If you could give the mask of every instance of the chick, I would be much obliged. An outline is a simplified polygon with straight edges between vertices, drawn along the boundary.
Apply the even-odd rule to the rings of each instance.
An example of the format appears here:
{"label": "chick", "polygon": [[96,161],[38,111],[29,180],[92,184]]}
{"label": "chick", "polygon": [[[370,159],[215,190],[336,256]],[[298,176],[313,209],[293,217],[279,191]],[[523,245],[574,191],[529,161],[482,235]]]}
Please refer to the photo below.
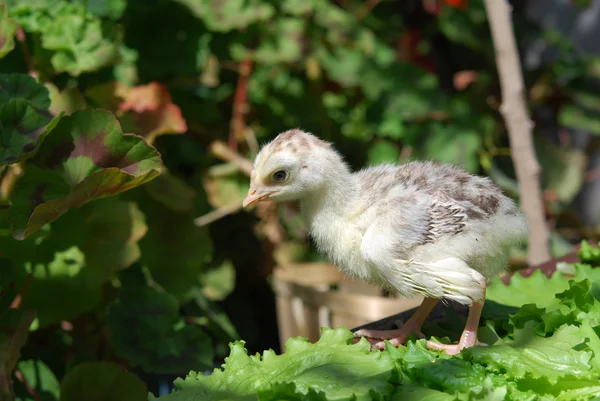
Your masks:
{"label": "chick", "polygon": [[[248,207],[264,200],[284,201],[299,200],[304,218],[318,250],[326,254],[330,261],[346,274],[396,291],[403,297],[422,295],[425,301],[399,330],[359,330],[353,334],[387,341],[396,346],[404,342],[412,332],[423,338],[420,328],[439,299],[453,300],[469,306],[469,315],[459,342],[451,345],[430,341],[426,345],[431,349],[442,350],[449,354],[459,353],[462,349],[478,344],[477,328],[485,298],[486,281],[505,269],[510,247],[527,237],[527,222],[511,199],[503,195],[502,190],[487,178],[473,175],[454,166],[430,161],[413,161],[400,166],[385,164],[366,168],[353,173],[338,152],[328,143],[311,134],[297,129],[284,132],[262,147],[254,162],[249,191],[242,205]],[[373,344],[374,349],[384,349],[385,341]]]}

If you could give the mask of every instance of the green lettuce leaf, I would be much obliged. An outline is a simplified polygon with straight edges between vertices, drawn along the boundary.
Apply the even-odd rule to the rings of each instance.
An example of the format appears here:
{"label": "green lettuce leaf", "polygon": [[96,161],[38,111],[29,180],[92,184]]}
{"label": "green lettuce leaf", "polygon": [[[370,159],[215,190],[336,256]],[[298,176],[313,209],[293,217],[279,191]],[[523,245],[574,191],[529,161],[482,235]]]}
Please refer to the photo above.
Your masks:
{"label": "green lettuce leaf", "polygon": [[[184,379],[175,380],[175,385],[180,390],[160,398],[170,401],[205,400],[247,400],[256,399],[259,392],[268,399],[279,392],[287,393],[291,391],[290,387],[270,387],[276,384],[294,383],[297,392],[304,394],[323,392],[328,400],[370,400],[376,398],[388,399],[393,389],[391,381],[394,375],[394,362],[388,353],[370,352],[370,344],[364,339],[353,345],[347,345],[353,337],[351,332],[343,328],[333,329],[324,329],[320,340],[313,345],[304,338],[290,338],[286,344],[286,353],[277,356],[272,350],[266,351],[261,355],[248,356],[243,340],[230,344],[230,355],[226,360],[222,370],[217,369],[209,376],[192,372]],[[308,399],[318,399],[315,393]],[[299,396],[294,399],[306,399]]]}

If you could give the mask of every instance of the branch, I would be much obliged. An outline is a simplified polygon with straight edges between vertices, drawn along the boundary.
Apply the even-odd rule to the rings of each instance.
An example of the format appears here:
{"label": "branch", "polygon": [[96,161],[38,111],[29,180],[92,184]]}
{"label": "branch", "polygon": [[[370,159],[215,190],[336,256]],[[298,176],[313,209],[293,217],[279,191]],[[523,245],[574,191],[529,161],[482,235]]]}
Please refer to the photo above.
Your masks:
{"label": "branch", "polygon": [[253,168],[252,162],[230,148],[224,143],[220,141],[215,141],[209,146],[209,150],[216,156],[221,159],[227,162],[230,162],[236,165],[240,171],[249,176]]}
{"label": "branch", "polygon": [[230,126],[229,145],[232,150],[237,150],[237,142],[238,138],[242,137],[245,129],[245,117],[248,108],[247,99],[247,91],[248,79],[252,69],[252,62],[250,58],[246,58],[239,64],[239,76],[236,87],[234,97],[232,114],[232,118]]}
{"label": "branch", "polygon": [[526,107],[523,77],[511,20],[511,7],[506,0],[484,0],[493,40],[501,87],[503,101],[500,110],[507,126],[512,153],[512,157],[516,172],[522,208],[528,221],[529,231],[529,246],[528,261],[530,265],[537,265],[550,259],[549,242],[549,234],[545,219],[543,199],[539,178],[540,168],[534,151],[532,133],[533,124],[530,118]]}
{"label": "branch", "polygon": [[41,399],[39,395],[37,393],[35,389],[27,380],[19,369],[15,369],[14,373],[16,378],[24,385],[28,393],[32,396],[35,401],[40,401]]}
{"label": "branch", "polygon": [[199,227],[203,226],[208,225],[230,214],[232,214],[242,209],[242,203],[236,200],[236,201],[230,203],[223,206],[204,215],[199,217],[194,220],[194,224]]}
{"label": "branch", "polygon": [[38,73],[34,70],[34,62],[28,47],[25,33],[22,27],[18,27],[16,35],[18,41],[25,61],[28,69],[29,75],[35,78],[37,78]]}

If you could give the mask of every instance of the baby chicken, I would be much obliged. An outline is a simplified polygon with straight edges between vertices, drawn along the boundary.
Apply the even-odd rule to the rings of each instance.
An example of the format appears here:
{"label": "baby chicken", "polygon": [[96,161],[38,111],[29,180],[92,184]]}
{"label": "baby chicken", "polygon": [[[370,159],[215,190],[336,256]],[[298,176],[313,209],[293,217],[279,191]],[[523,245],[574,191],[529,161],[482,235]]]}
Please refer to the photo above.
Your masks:
{"label": "baby chicken", "polygon": [[[421,326],[439,299],[453,300],[469,306],[467,322],[458,344],[447,345],[430,340],[427,345],[431,349],[442,350],[449,354],[459,353],[463,348],[478,344],[477,328],[485,298],[486,280],[506,268],[509,248],[524,239],[527,233],[526,220],[510,198],[504,196],[500,188],[486,178],[472,175],[454,166],[430,161],[413,161],[400,166],[385,164],[366,168],[353,173],[338,152],[328,143],[311,134],[296,129],[281,133],[274,140],[262,147],[254,162],[249,191],[242,205],[246,208],[263,200],[287,201],[299,200],[305,220],[318,250],[326,254],[331,262],[348,275],[394,290],[404,297],[423,295],[424,302],[399,330],[358,330],[354,335],[389,341],[396,346],[404,342],[412,332],[421,337]],[[379,341],[372,346],[376,349],[385,348],[385,341]]]}

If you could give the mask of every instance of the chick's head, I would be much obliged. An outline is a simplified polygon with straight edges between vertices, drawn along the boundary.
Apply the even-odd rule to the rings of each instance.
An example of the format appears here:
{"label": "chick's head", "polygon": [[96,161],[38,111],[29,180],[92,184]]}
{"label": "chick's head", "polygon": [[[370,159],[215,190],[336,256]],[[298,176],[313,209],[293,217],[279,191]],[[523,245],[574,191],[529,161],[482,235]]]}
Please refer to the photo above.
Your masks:
{"label": "chick's head", "polygon": [[298,130],[290,130],[280,134],[271,142],[262,147],[256,157],[251,175],[250,188],[246,197],[243,202],[243,206],[247,207],[264,200],[288,201],[301,199],[308,194],[319,189],[325,182],[329,154],[334,151],[329,144],[308,133]]}

